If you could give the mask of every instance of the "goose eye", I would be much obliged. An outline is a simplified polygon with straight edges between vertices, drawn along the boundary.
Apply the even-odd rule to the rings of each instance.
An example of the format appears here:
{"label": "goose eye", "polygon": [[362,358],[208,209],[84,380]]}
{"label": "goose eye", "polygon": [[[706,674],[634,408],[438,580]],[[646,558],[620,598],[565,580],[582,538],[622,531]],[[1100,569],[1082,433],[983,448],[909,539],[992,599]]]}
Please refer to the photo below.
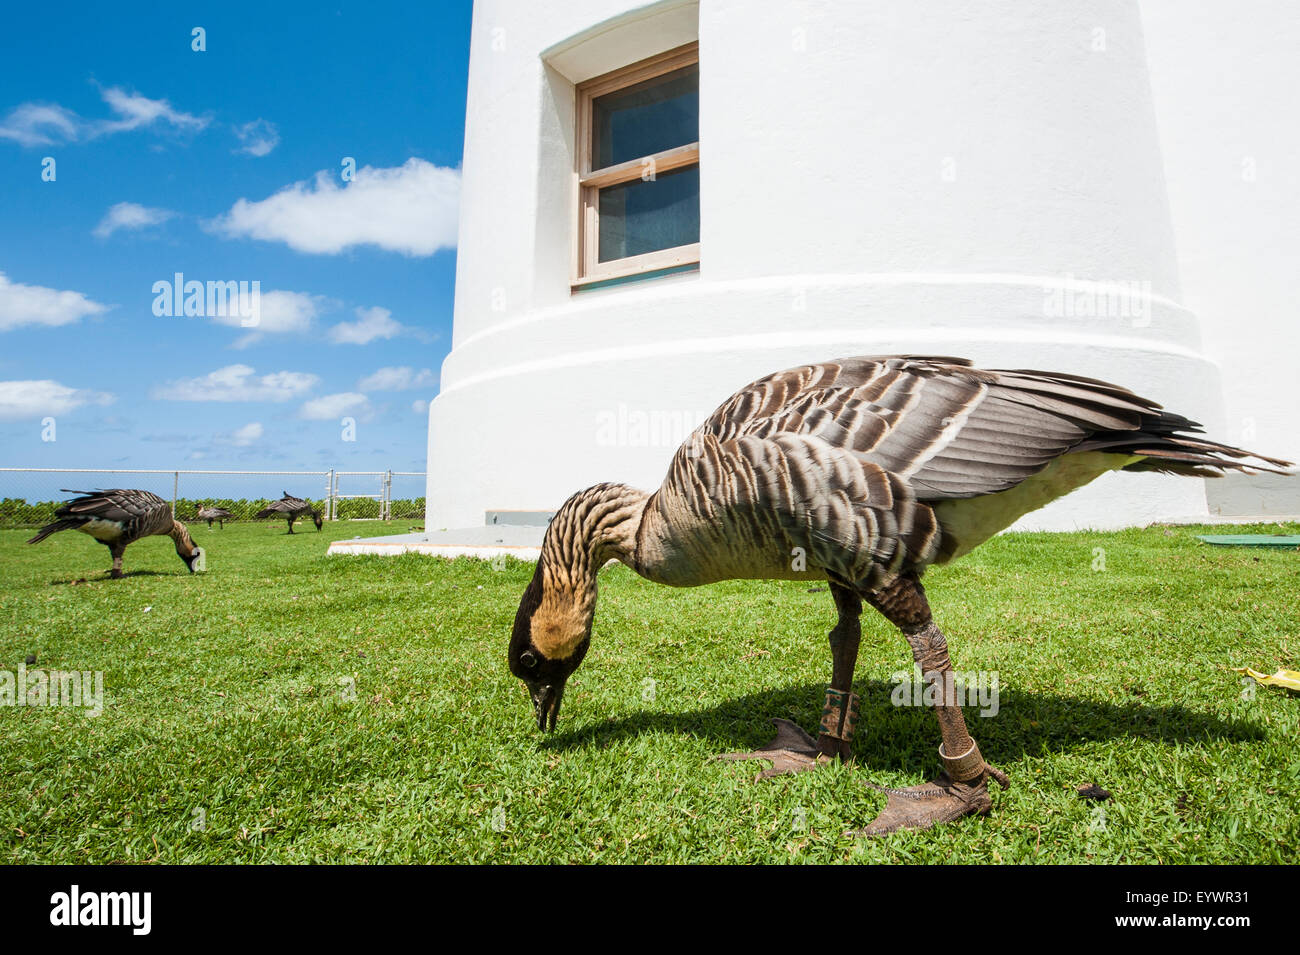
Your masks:
{"label": "goose eye", "polygon": [[537,657],[530,651],[525,651],[521,656],[521,663],[528,668],[534,668],[537,664]]}

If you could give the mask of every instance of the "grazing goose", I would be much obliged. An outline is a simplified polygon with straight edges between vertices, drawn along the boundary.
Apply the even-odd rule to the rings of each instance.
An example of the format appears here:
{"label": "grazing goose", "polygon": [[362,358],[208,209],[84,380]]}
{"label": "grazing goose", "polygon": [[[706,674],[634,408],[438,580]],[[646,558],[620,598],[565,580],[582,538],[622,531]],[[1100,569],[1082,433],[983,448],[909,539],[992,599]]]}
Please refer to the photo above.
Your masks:
{"label": "grazing goose", "polygon": [[214,521],[218,522],[219,527],[224,530],[224,520],[233,518],[233,514],[228,510],[223,508],[212,506],[207,506],[199,508],[196,515],[199,520],[206,520],[210,529]]}
{"label": "grazing goose", "polygon": [[258,519],[274,516],[281,516],[286,518],[288,523],[288,534],[294,534],[293,526],[296,519],[309,514],[312,518],[318,531],[322,528],[323,522],[320,512],[312,507],[310,503],[282,492],[283,496],[281,500],[273,502],[255,515]]}
{"label": "grazing goose", "polygon": [[661,487],[651,494],[620,484],[601,484],[578,492],[561,506],[547,529],[536,569],[518,607],[508,653],[509,667],[529,688],[539,729],[554,729],[567,680],[588,651],[597,595],[597,570],[614,558],[651,581],[679,587],[746,578],[827,580],[840,618],[829,635],[833,667],[817,740],[789,721],[775,720],[779,735],[763,750],[724,757],[768,759],[773,765],[764,775],[814,768],[834,758],[849,759],[859,700],[852,690],[863,600],[901,630],[927,685],[924,697],[939,719],[941,774],[928,784],[889,792],[886,808],[866,831],[871,834],[932,825],[991,809],[988,778],[1007,786],[1006,774],[986,764],[967,728],[956,695],[946,639],[933,620],[920,579],[926,568],[961,556],[1026,514],[1114,469],[1216,477],[1223,469],[1270,468],[1243,464],[1245,457],[1284,467],[1287,463],[1195,437],[1200,426],[1118,386],[1072,375],[1021,370],[981,370],[958,358],[892,356],[852,358],[790,369],[759,380],[729,398],[678,450]]}
{"label": "grazing goose", "polygon": [[203,553],[191,538],[185,525],[173,518],[170,504],[153,493],[135,489],[114,489],[91,492],[62,489],[64,493],[83,495],[63,504],[54,514],[60,519],[42,528],[28,543],[34,544],[59,531],[75,528],[93,537],[109,548],[112,559],[111,579],[122,578],[122,553],[128,545],[144,537],[166,534],[173,539],[177,553],[192,573],[200,563]]}

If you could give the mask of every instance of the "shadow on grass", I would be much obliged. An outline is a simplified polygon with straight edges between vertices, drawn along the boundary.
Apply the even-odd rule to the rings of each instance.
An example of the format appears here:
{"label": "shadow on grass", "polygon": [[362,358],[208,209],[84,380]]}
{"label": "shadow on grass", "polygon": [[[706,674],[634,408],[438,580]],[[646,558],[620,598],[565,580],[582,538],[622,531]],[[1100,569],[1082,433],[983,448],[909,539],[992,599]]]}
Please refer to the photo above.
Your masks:
{"label": "shadow on grass", "polygon": [[71,585],[104,582],[112,582],[116,580],[125,580],[136,577],[159,577],[182,576],[178,573],[150,571],[146,570],[135,570],[126,572],[119,578],[112,578],[107,571],[91,573],[79,578],[54,579],[49,582],[50,586]]}
{"label": "shadow on grass", "polygon": [[[1206,741],[1250,742],[1266,739],[1262,729],[1244,720],[1226,720],[1179,706],[1153,706],[1138,702],[1110,703],[1053,694],[1003,690],[997,715],[981,718],[977,707],[964,707],[968,727],[986,759],[995,765],[1013,763],[1028,754],[1067,751],[1084,743],[1101,740],[1141,739],[1175,743]],[[742,696],[710,708],[683,712],[645,711],[556,734],[540,743],[542,749],[572,749],[587,746],[606,747],[621,739],[653,732],[679,733],[706,740],[719,752],[752,751],[766,744],[775,732],[768,719],[778,717],[793,720],[815,736],[825,685],[811,683]],[[858,762],[875,768],[901,770],[937,762],[936,749],[941,739],[936,718],[926,707],[891,705],[894,684],[875,680],[856,683],[855,690],[861,696],[860,713],[853,749]]]}

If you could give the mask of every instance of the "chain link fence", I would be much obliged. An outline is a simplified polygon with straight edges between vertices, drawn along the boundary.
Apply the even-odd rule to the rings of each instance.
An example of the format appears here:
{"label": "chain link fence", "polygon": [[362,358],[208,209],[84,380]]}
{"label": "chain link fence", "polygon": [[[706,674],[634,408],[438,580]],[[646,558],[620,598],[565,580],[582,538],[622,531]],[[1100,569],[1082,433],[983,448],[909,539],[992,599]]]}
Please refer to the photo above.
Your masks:
{"label": "chain link fence", "polygon": [[422,519],[424,514],[425,474],[421,472],[315,470],[311,471],[219,471],[205,470],[0,468],[0,527],[29,528],[51,523],[60,504],[74,495],[64,490],[88,491],[118,487],[145,489],[172,503],[174,516],[187,523],[196,523],[199,508],[214,507],[230,511],[229,521],[250,521],[263,508],[286,493],[309,501],[328,520],[367,520]]}

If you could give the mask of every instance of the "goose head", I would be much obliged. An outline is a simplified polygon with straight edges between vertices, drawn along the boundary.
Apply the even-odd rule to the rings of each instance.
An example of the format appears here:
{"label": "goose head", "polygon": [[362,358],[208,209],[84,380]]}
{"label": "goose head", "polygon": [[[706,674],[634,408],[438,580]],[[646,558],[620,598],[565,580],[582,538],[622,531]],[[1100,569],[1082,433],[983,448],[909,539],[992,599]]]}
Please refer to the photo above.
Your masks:
{"label": "goose head", "polygon": [[171,535],[173,538],[177,555],[181,558],[191,573],[203,569],[204,553],[200,547],[194,542],[185,526],[179,522],[175,522]]}
{"label": "goose head", "polygon": [[538,727],[543,732],[553,731],[558,717],[567,679],[580,665],[589,647],[594,611],[594,599],[586,600],[584,594],[569,594],[563,586],[544,584],[540,560],[538,569],[524,594],[517,612],[509,648],[509,664],[511,672],[524,682],[532,702]]}

